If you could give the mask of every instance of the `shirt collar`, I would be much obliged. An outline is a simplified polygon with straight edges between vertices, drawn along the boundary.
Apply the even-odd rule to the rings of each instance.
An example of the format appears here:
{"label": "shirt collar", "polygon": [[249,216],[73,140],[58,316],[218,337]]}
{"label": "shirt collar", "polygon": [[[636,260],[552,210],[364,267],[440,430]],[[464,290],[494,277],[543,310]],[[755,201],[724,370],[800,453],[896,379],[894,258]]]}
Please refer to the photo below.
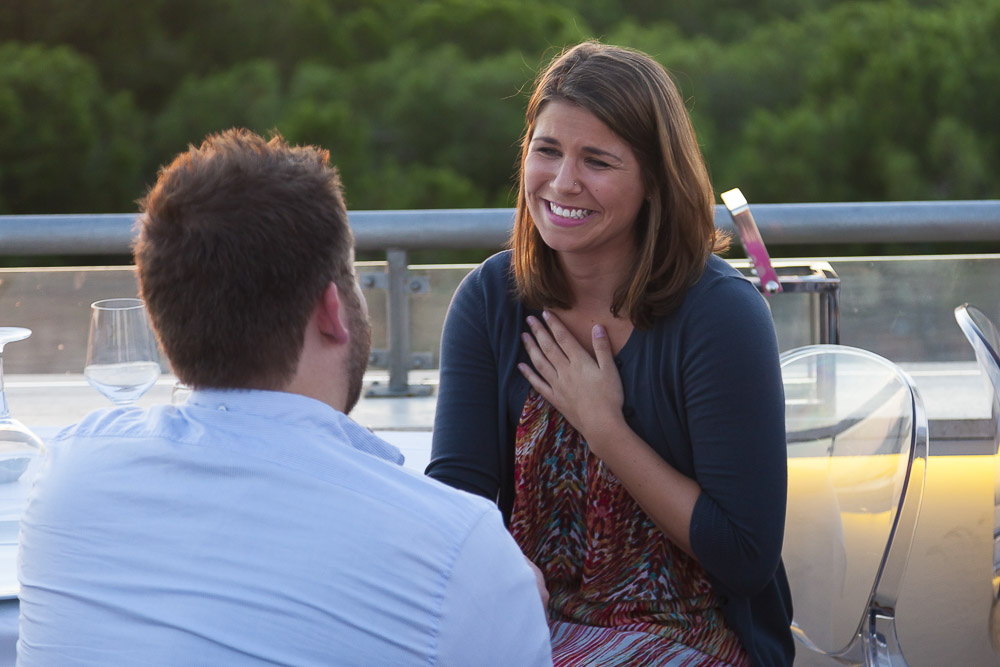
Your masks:
{"label": "shirt collar", "polygon": [[316,399],[304,395],[286,392],[249,389],[195,389],[185,404],[197,408],[229,412],[246,413],[260,418],[283,420],[315,424],[319,427],[341,432],[347,444],[358,450],[401,466],[406,459],[398,448],[385,441],[343,413]]}

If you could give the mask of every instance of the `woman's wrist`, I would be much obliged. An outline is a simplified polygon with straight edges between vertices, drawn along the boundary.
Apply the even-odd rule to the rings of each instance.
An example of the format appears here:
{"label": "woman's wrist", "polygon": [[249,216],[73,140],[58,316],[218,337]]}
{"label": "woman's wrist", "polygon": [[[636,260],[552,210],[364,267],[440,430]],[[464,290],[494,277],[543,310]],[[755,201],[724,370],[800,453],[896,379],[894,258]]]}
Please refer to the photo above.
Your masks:
{"label": "woman's wrist", "polygon": [[587,424],[579,430],[591,451],[600,458],[604,458],[602,453],[628,440],[628,436],[635,434],[628,425],[622,412],[618,410],[602,415],[593,415]]}

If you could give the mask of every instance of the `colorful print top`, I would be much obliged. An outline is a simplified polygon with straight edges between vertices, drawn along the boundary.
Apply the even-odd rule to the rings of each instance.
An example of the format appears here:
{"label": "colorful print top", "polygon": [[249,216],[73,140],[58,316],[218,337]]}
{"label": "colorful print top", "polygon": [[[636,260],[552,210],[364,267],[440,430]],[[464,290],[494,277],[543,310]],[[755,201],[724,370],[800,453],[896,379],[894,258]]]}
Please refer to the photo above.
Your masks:
{"label": "colorful print top", "polygon": [[550,595],[549,620],[645,633],[662,638],[665,652],[678,643],[694,648],[710,657],[708,664],[745,665],[750,663],[736,635],[727,625],[704,568],[665,537],[603,462],[591,454],[582,436],[546,401],[532,389],[526,400],[516,434],[515,471],[515,498],[510,529],[523,552],[543,571]]}

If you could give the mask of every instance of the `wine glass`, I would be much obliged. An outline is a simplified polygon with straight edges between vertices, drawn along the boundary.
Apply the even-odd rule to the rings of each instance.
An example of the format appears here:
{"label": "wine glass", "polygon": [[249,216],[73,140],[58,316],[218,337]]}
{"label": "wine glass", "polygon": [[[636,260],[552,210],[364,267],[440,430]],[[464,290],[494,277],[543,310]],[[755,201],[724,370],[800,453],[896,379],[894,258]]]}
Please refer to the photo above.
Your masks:
{"label": "wine glass", "polygon": [[114,298],[96,301],[92,305],[92,314],[86,365],[83,373],[90,384],[117,405],[128,405],[133,403],[155,383],[160,374],[157,345],[150,326],[144,302],[136,298]]}
{"label": "wine glass", "polygon": [[8,343],[22,340],[32,335],[29,329],[17,327],[0,327],[0,483],[14,482],[19,479],[34,458],[44,450],[42,440],[20,422],[11,417],[4,392],[2,359],[4,346]]}

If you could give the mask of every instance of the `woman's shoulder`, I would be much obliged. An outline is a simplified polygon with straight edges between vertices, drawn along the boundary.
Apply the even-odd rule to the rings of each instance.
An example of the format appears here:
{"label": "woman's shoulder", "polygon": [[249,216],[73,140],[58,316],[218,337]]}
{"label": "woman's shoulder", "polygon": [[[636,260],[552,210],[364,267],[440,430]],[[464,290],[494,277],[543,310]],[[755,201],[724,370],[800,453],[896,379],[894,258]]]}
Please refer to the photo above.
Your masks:
{"label": "woman's shoulder", "polygon": [[493,301],[500,297],[500,301],[505,301],[505,297],[513,292],[514,287],[511,264],[511,254],[509,250],[492,255],[474,268],[463,280],[458,289],[458,294],[468,296],[475,295],[476,299],[482,299]]}
{"label": "woman's shoulder", "polygon": [[510,251],[503,251],[488,258],[467,274],[458,287],[452,299],[449,312],[457,314],[462,313],[475,317],[482,323],[491,328],[497,326],[511,317],[515,317],[519,311],[519,302],[516,295],[516,286],[512,273]]}
{"label": "woman's shoulder", "polygon": [[656,324],[667,328],[714,327],[722,325],[731,326],[734,322],[748,318],[755,321],[762,317],[770,319],[769,309],[755,286],[738,271],[717,255],[710,255],[701,276],[687,291],[682,302],[676,310],[659,320]]}
{"label": "woman's shoulder", "polygon": [[712,254],[708,258],[702,275],[696,285],[715,286],[719,283],[727,283],[732,279],[736,279],[741,282],[735,284],[750,284],[743,274],[718,255]]}
{"label": "woman's shoulder", "polygon": [[509,282],[511,278],[511,270],[512,254],[510,250],[504,250],[489,257],[480,264],[475,270],[481,274],[481,279],[490,282],[501,282],[505,284]]}
{"label": "woman's shoulder", "polygon": [[685,297],[683,307],[690,308],[701,308],[717,300],[729,301],[734,300],[764,307],[763,298],[757,289],[742,273],[718,256],[713,254],[709,258],[699,279],[689,290]]}

